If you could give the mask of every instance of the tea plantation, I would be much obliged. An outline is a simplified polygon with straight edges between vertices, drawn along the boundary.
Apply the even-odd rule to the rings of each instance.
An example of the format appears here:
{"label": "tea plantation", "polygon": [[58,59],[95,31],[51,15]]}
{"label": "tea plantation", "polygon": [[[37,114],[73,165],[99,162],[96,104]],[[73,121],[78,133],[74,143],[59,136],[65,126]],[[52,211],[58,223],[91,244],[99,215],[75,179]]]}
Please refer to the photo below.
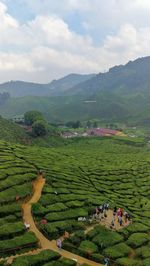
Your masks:
{"label": "tea plantation", "polygon": [[[22,219],[22,203],[30,197],[32,193],[32,181],[36,179],[38,170],[44,171],[46,180],[40,200],[32,206],[32,213],[39,229],[49,240],[56,239],[66,231],[70,233],[70,238],[63,242],[63,248],[72,252],[88,258],[93,261],[102,262],[104,257],[109,257],[111,265],[129,266],[133,265],[146,266],[150,266],[150,153],[143,147],[136,147],[132,142],[128,144],[120,141],[109,138],[93,138],[89,139],[76,141],[75,144],[54,148],[28,147],[0,142],[0,167],[1,171],[0,180],[0,257],[7,257],[13,254],[23,253],[33,249],[38,248],[38,240],[33,232],[26,231]],[[84,222],[78,222],[78,217],[89,217],[93,209],[105,202],[109,202],[112,209],[114,206],[121,207],[129,212],[132,216],[133,223],[125,228],[117,232],[109,230],[104,227],[99,225],[87,233],[85,231],[87,224]],[[74,261],[64,261],[56,254],[56,259],[48,259],[44,261],[41,254],[35,255],[29,260],[29,256],[19,257],[14,260],[12,265],[76,265]],[[48,222],[43,225],[40,221],[44,219]]]}

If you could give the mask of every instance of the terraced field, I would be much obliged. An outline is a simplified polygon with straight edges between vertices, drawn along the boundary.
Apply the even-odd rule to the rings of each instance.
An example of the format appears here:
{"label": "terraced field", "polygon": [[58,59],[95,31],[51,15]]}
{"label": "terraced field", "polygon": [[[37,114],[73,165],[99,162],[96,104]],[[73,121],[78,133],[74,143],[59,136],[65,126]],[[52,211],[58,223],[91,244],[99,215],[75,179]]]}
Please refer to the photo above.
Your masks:
{"label": "terraced field", "polygon": [[[29,148],[17,145],[9,145],[3,142],[0,143],[1,176],[0,177],[0,233],[1,237],[0,246],[1,257],[5,257],[14,254],[38,248],[38,240],[32,232],[26,232],[22,220],[22,212],[21,208],[22,202],[32,194],[32,181],[36,178],[38,169],[42,169],[45,173],[46,182],[40,200],[32,206],[32,212],[37,226],[44,235],[50,240],[55,239],[63,235],[65,231],[70,232],[70,238],[63,242],[63,248],[80,255],[102,263],[105,256],[109,257],[111,265],[139,265],[150,266],[150,169],[150,154],[143,148],[137,147],[107,138],[109,139],[92,139],[84,141],[64,147],[51,149],[32,147]],[[133,223],[127,227],[117,232],[113,232],[101,226],[96,227],[85,235],[84,231],[88,225],[86,222],[78,222],[78,217],[89,217],[93,208],[105,202],[109,202],[112,209],[115,206],[121,207],[131,213],[133,219]],[[48,265],[44,264],[19,264],[22,265]],[[48,222],[43,225],[40,220],[45,220]],[[54,265],[52,261],[49,265]]]}

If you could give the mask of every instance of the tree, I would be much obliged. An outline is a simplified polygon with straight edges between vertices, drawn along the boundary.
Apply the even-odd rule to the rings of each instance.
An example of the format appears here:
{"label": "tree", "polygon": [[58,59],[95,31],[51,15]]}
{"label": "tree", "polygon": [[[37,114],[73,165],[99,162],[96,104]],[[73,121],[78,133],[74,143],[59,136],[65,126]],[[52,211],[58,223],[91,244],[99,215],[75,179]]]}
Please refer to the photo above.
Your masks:
{"label": "tree", "polygon": [[75,121],[72,127],[74,128],[78,128],[81,127],[81,122],[80,121],[76,121],[76,123]]}
{"label": "tree", "polygon": [[70,128],[73,128],[74,124],[74,122],[72,121],[70,121],[66,123],[66,126]]}
{"label": "tree", "polygon": [[70,121],[66,123],[66,126],[72,128],[77,128],[81,127],[81,122],[79,121],[73,122],[75,121]]}
{"label": "tree", "polygon": [[48,127],[46,122],[43,120],[38,120],[34,122],[32,126],[32,133],[36,136],[44,136],[46,135],[48,131]]}
{"label": "tree", "polygon": [[86,128],[91,128],[91,123],[88,119],[86,126],[88,127]]}
{"label": "tree", "polygon": [[34,110],[30,111],[29,111],[24,114],[25,124],[30,126],[31,125],[36,121],[39,120],[44,120],[42,113],[38,111]]}
{"label": "tree", "polygon": [[94,121],[93,126],[95,128],[99,127],[98,126],[98,125],[97,121]]}

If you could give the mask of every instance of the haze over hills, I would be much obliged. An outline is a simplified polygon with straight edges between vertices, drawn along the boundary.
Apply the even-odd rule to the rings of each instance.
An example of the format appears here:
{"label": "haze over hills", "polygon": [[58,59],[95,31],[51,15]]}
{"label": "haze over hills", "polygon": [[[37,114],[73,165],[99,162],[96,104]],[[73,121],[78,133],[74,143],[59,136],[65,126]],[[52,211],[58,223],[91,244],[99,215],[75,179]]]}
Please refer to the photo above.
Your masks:
{"label": "haze over hills", "polygon": [[31,95],[34,96],[44,96],[59,95],[66,91],[67,91],[72,87],[78,85],[78,84],[87,80],[90,79],[96,75],[94,74],[85,75],[75,74],[70,74],[58,80],[53,80],[53,81],[47,84],[42,84],[29,82],[19,81],[12,81],[1,84],[0,85],[0,92],[8,92],[11,96],[12,97],[22,97]]}
{"label": "haze over hills", "polygon": [[[29,110],[36,109],[42,111],[49,121],[85,120],[96,118],[105,121],[114,121],[131,122],[148,125],[150,121],[150,57],[145,57],[129,62],[125,65],[116,66],[112,68],[106,73],[101,73],[97,75],[87,76],[72,74],[59,80],[51,82],[49,85],[39,85],[34,84],[33,89],[40,94],[48,93],[46,97],[35,97],[30,96],[26,97],[22,97],[15,99],[13,97],[0,106],[0,114],[6,117],[11,117],[15,115],[19,115]],[[30,85],[28,89],[26,84],[22,93],[30,93]],[[13,87],[15,95],[15,83],[10,83]],[[11,91],[8,82],[6,87]],[[0,89],[3,88],[1,84]]]}

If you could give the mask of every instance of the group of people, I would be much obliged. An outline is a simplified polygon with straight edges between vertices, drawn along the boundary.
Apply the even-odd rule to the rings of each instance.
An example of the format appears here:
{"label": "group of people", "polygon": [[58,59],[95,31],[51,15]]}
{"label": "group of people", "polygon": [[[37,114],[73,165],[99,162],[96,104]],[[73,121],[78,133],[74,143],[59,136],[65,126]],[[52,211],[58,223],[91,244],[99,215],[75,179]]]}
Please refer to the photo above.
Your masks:
{"label": "group of people", "polygon": [[117,217],[119,225],[122,226],[123,222],[123,218],[124,216],[124,220],[125,224],[129,221],[131,217],[129,213],[127,211],[123,211],[123,209],[121,208],[116,209],[118,208],[115,206],[113,212],[113,216],[111,224],[112,227],[114,227],[114,225],[116,217]]}
{"label": "group of people", "polygon": [[[121,207],[117,208],[116,205],[113,210],[113,215],[110,227],[113,228],[115,224],[116,216],[118,221],[118,222],[120,226],[122,226],[124,222],[125,226],[130,219],[131,219],[131,215],[126,211],[124,211]],[[101,205],[96,207],[93,211],[92,214],[92,220],[94,219],[99,220],[101,221],[102,219],[107,218],[108,213],[107,212],[109,209],[109,203],[105,203]]]}
{"label": "group of people", "polygon": [[105,203],[101,205],[96,207],[93,213],[93,218],[95,219],[99,219],[101,221],[102,218],[106,218],[107,216],[107,212],[109,209],[109,203]]}

